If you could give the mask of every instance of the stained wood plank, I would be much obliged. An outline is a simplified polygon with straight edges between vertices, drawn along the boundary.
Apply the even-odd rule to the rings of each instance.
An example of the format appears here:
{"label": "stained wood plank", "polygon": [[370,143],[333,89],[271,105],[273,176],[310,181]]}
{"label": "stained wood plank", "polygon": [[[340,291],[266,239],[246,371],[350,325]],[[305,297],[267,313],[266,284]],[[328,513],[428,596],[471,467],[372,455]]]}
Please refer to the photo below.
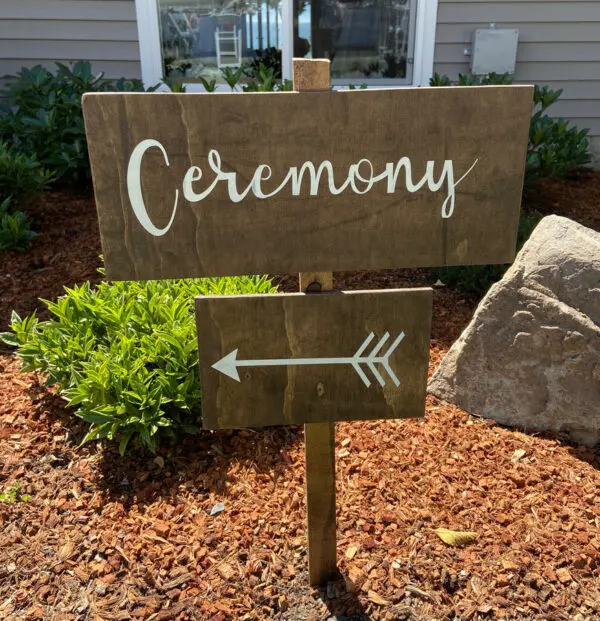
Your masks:
{"label": "stained wood plank", "polygon": [[[336,492],[335,469],[335,421],[324,423],[308,423],[304,424],[305,446],[307,524],[309,583],[316,586],[325,584],[334,578],[337,572]],[[293,59],[293,77],[294,91],[330,90],[330,60],[302,59]],[[303,272],[298,275],[300,292],[324,292],[333,290],[333,272]],[[326,339],[329,335],[323,334],[321,338]]]}
{"label": "stained wood plank", "polygon": [[[313,294],[292,294],[198,297],[196,303],[202,395],[203,426],[210,429],[255,427],[346,420],[365,420],[389,418],[418,417],[423,415],[428,358],[432,293],[430,289],[415,289]],[[350,363],[264,366],[247,362],[245,366],[236,366],[239,361],[345,358],[354,356],[370,334],[374,335],[363,353],[366,357],[387,332],[390,336],[381,348],[382,356],[403,331],[405,337],[389,355],[390,367],[401,382],[398,388],[380,362],[376,367],[386,385],[380,386],[375,372],[362,362],[361,367],[370,385],[366,385]],[[212,367],[236,350],[235,359],[229,358],[240,381]]]}
{"label": "stained wood plank", "polygon": [[[83,101],[107,275],[110,279],[145,279],[265,273],[367,269],[481,263],[504,263],[513,260],[533,90],[527,86],[503,87],[435,88],[293,93],[205,94],[89,94]],[[140,167],[141,199],[133,201],[127,173],[132,151],[148,138],[159,141],[167,158],[156,145],[145,151]],[[312,186],[310,171],[299,172],[308,161],[317,169],[325,162],[331,162],[335,192],[330,191],[327,168]],[[446,161],[451,161],[454,182],[467,175],[454,189],[455,207],[449,218],[443,217],[451,193],[449,177],[441,173]],[[253,177],[266,199],[249,190],[241,202],[235,202],[235,191],[245,193]],[[144,228],[134,212],[133,203],[155,229]],[[217,150],[221,166],[209,161],[210,150]],[[259,170],[267,180],[256,182],[258,165],[271,166]],[[412,174],[407,178],[404,156],[410,160]],[[184,193],[183,181],[187,173],[190,191]],[[235,182],[230,180],[224,178],[235,171]]]}
{"label": "stained wood plank", "polygon": [[337,575],[336,531],[335,451],[335,422],[313,423],[304,425],[305,435],[306,480],[308,541],[309,581],[312,586],[324,585]]}

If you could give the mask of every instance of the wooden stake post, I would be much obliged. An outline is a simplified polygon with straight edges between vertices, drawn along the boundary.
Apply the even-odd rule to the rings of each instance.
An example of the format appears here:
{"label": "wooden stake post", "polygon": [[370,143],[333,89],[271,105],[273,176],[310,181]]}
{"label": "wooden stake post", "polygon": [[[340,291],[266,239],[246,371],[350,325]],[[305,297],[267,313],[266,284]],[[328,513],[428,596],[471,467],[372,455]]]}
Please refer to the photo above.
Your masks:
{"label": "wooden stake post", "polygon": [[294,60],[294,93],[213,94],[209,95],[116,93],[86,94],[83,105],[107,279],[135,280],[300,272],[300,293],[239,296],[203,296],[196,298],[203,427],[208,429],[305,424],[309,575],[311,585],[322,585],[336,575],[335,421],[411,418],[424,415],[432,301],[432,289],[334,292],[331,270],[346,270],[504,263],[514,258],[533,91],[527,86],[374,90],[330,94],[329,60]]}
{"label": "wooden stake post", "polygon": [[[335,422],[304,424],[306,471],[306,490],[309,580],[311,585],[324,585],[337,574],[336,541],[336,496],[335,473]],[[300,92],[326,90],[330,90],[330,60],[315,60],[293,59],[293,74],[294,90]],[[306,272],[300,274],[300,292],[316,293],[333,290],[333,272]]]}

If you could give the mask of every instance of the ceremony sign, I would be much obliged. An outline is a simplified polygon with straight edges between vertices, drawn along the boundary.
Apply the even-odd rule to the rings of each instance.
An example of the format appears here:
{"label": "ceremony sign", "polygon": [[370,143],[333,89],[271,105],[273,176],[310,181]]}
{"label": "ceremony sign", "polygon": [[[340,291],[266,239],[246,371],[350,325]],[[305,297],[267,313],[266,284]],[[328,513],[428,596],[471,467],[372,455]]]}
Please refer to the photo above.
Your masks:
{"label": "ceremony sign", "polygon": [[292,93],[181,94],[109,93],[85,95],[83,104],[107,276],[111,279],[154,279],[310,271],[328,271],[512,262],[514,255],[533,91],[530,86],[486,86]]}
{"label": "ceremony sign", "polygon": [[429,356],[430,324],[432,293],[430,289],[398,290],[311,294],[291,294],[197,297],[196,302],[201,377],[203,426],[209,428],[234,428],[297,424],[312,422],[417,417],[423,416]]}
{"label": "ceremony sign", "polygon": [[432,297],[431,289],[349,292],[333,292],[332,271],[510,262],[514,258],[533,94],[532,86],[330,91],[329,60],[294,60],[294,89],[299,92],[228,94],[92,94],[84,96],[84,114],[107,277],[114,280],[184,278],[210,276],[300,272],[300,294],[196,298],[203,425],[209,429],[305,423],[309,579],[312,585],[323,584],[336,575],[335,421],[422,416],[424,412]]}

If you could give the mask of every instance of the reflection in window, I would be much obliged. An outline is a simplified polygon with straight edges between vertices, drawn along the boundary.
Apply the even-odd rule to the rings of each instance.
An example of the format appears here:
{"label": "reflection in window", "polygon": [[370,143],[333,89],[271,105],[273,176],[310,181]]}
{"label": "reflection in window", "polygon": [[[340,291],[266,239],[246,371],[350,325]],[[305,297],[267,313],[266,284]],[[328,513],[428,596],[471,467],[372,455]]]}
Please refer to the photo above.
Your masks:
{"label": "reflection in window", "polygon": [[415,0],[294,0],[294,55],[330,59],[332,79],[394,78],[412,80],[412,67]]}
{"label": "reflection in window", "polygon": [[245,66],[262,61],[269,66],[277,66],[276,77],[281,75],[281,0],[269,0],[265,3],[246,0],[221,1],[217,0],[157,0],[158,4],[163,64],[165,78],[183,78],[187,81],[194,81],[200,78],[221,80],[221,69]]}

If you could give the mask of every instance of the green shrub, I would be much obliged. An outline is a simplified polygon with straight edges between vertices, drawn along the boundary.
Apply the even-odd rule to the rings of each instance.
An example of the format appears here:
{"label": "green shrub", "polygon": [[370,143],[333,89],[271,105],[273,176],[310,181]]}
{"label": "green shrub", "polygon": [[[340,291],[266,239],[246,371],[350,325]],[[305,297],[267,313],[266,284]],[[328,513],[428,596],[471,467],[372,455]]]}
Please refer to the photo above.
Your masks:
{"label": "green shrub", "polygon": [[[564,177],[574,170],[590,163],[591,157],[589,149],[588,130],[570,126],[569,121],[549,117],[546,112],[562,95],[562,89],[555,91],[546,86],[542,87],[536,85],[534,89],[534,107],[532,116],[527,154],[524,187],[527,192],[540,178]],[[511,84],[512,80],[509,74],[491,74],[483,79],[460,73],[457,85],[461,86],[503,84]],[[449,77],[435,73],[430,80],[430,86],[449,86],[454,84]]]}
{"label": "green shrub", "polygon": [[[446,285],[454,287],[463,293],[483,296],[492,285],[502,277],[510,265],[475,265],[471,266],[455,266],[436,268],[432,270],[434,276]],[[519,225],[517,240],[517,249],[521,248],[527,240],[543,216],[536,212],[531,213],[522,213]]]}
{"label": "green shrub", "polygon": [[436,86],[440,87],[456,85],[461,86],[486,85],[503,85],[513,83],[509,73],[499,74],[493,72],[484,78],[480,78],[467,74],[463,74],[459,73],[457,82],[453,83],[451,79],[445,75],[441,75],[436,72],[429,81],[429,86]]}
{"label": "green shrub", "polygon": [[180,432],[197,432],[200,422],[200,391],[194,305],[195,295],[266,293],[276,290],[266,277],[250,276],[246,277],[191,280],[101,283],[96,289],[86,284],[66,290],[66,295],[53,302],[45,302],[55,319],[40,323],[34,315],[24,319],[13,313],[10,332],[2,335],[4,341],[19,348],[18,353],[26,370],[37,370],[46,376],[49,384],[59,383],[59,389],[79,417],[90,424],[90,430],[82,442],[103,438],[118,440],[122,455],[131,441],[155,452],[160,437],[176,437]]}
{"label": "green shrub", "polygon": [[254,49],[255,56],[242,67],[245,74],[251,78],[257,79],[262,67],[273,70],[274,79],[281,81],[282,77],[282,55],[281,50],[273,46],[263,49]]}
{"label": "green shrub", "polygon": [[[287,79],[282,80],[275,67],[256,60],[250,66],[242,67],[237,69],[225,68],[221,70],[222,77],[229,86],[232,91],[236,91],[240,85],[243,92],[258,92],[289,91],[293,90],[293,85],[292,81]],[[205,89],[209,92],[213,92],[216,88],[216,80],[209,81],[200,78]],[[247,79],[243,80],[245,74]]]}
{"label": "green shrub", "polygon": [[221,73],[224,80],[228,84],[232,91],[235,91],[238,83],[241,79],[244,71],[244,67],[239,67],[235,69],[231,67],[226,67],[221,69]]}
{"label": "green shrub", "polygon": [[11,201],[10,197],[0,203],[0,251],[10,251],[17,250],[19,251],[27,249],[30,243],[37,235],[34,231],[30,230],[27,215],[22,211],[10,209]]}
{"label": "green shrub", "polygon": [[587,137],[589,130],[569,126],[569,122],[562,119],[551,118],[544,112],[561,97],[562,90],[555,91],[547,87],[536,87],[534,93],[534,111],[531,122],[526,171],[526,189],[542,178],[563,177],[567,175],[574,169],[587,165],[591,160],[589,149],[589,142]]}
{"label": "green shrub", "polygon": [[77,62],[72,69],[63,64],[57,63],[57,72],[53,73],[39,65],[29,69],[24,68],[15,75],[6,77],[7,87],[4,92],[4,113],[0,118],[0,138],[17,147],[20,152],[35,155],[41,166],[51,171],[56,178],[71,181],[88,180],[90,176],[81,100],[84,93],[115,90],[130,91],[143,90],[140,82],[121,80],[113,82],[104,79],[103,74],[93,75],[90,62]]}
{"label": "green shrub", "polygon": [[15,148],[11,147],[5,142],[0,142],[0,198],[12,197],[14,203],[22,204],[34,196],[40,194],[52,179],[51,173],[43,169],[33,156],[18,152]]}

